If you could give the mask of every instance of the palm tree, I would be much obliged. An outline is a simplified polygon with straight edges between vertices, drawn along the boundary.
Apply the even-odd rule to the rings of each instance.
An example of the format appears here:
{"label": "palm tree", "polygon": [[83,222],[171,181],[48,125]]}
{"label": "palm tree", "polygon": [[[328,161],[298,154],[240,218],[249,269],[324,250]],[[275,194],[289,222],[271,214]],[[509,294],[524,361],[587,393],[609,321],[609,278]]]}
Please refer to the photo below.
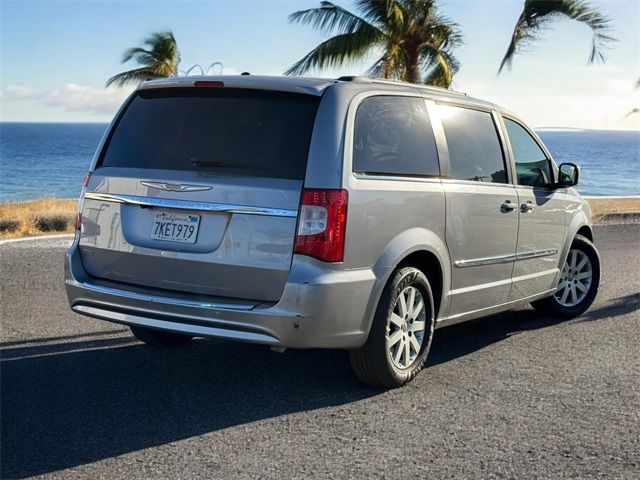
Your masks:
{"label": "palm tree", "polygon": [[353,13],[329,1],[322,1],[320,7],[295,12],[289,16],[290,22],[307,24],[332,36],[312,50],[287,70],[284,75],[301,74],[311,70],[337,66],[361,59],[372,51],[381,50],[381,57],[366,71],[365,75],[395,79],[444,87],[449,87],[458,68],[458,63],[452,53],[454,48],[461,43],[462,36],[458,25],[438,14],[434,0],[356,0],[355,5],[360,14]]}
{"label": "palm tree", "polygon": [[109,78],[106,84],[108,86],[112,84],[122,85],[131,82],[137,82],[176,75],[178,70],[178,65],[180,61],[180,53],[174,35],[171,31],[164,32],[154,32],[144,40],[143,44],[146,48],[135,47],[127,49],[123,54],[122,63],[125,63],[133,59],[142,67],[119,73]]}
{"label": "palm tree", "polygon": [[591,7],[589,3],[583,0],[525,0],[523,10],[515,26],[510,43],[499,68],[500,73],[505,66],[511,66],[515,54],[528,43],[535,41],[540,33],[548,23],[557,18],[564,17],[581,22],[590,27],[593,33],[592,47],[588,63],[605,60],[603,49],[607,49],[607,44],[615,39],[608,34],[610,27],[610,20],[595,9]]}

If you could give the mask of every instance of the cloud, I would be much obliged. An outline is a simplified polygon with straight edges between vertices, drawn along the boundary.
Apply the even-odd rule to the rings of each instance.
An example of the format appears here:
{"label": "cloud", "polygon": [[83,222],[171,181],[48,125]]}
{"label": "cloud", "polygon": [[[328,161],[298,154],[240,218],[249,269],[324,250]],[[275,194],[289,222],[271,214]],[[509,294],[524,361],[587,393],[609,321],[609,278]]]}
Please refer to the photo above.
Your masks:
{"label": "cloud", "polygon": [[74,112],[85,113],[93,115],[113,115],[124,100],[134,88],[134,86],[102,88],[68,83],[60,88],[49,90],[44,90],[22,85],[8,85],[0,91],[0,99],[4,101],[33,101],[42,105]]}
{"label": "cloud", "polygon": [[31,99],[39,95],[40,91],[31,87],[26,86],[14,85],[9,85],[0,92],[0,99],[7,100]]}
{"label": "cloud", "polygon": [[593,129],[623,129],[636,130],[640,129],[640,115],[627,115],[640,105],[640,89],[636,89],[633,80],[622,78],[600,78],[584,85],[579,89],[565,86],[555,89],[529,89],[525,91],[515,88],[501,88],[497,81],[485,83],[474,82],[458,83],[456,87],[474,96],[490,101],[514,111],[535,127],[569,127]]}
{"label": "cloud", "polygon": [[[36,88],[24,85],[8,85],[0,90],[0,101],[30,101],[43,106],[93,117],[97,116],[105,118],[111,118],[129,94],[135,89],[135,85],[120,86],[113,86],[106,88],[68,83],[61,87],[48,90]],[[222,75],[236,75],[241,72],[234,67],[222,67]],[[211,73],[220,74],[220,67],[216,69]]]}

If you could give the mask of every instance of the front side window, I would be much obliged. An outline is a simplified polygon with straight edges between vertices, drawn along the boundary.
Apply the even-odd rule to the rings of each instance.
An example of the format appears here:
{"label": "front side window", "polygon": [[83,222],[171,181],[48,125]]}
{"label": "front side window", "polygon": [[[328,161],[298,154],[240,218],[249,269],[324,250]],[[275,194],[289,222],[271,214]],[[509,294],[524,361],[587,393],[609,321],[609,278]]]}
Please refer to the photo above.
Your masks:
{"label": "front side window", "polygon": [[439,105],[438,110],[443,126],[448,147],[452,179],[493,183],[507,183],[507,177],[503,154],[497,132],[491,113],[462,107]]}
{"label": "front side window", "polygon": [[549,187],[553,182],[553,178],[549,160],[541,148],[527,130],[517,123],[509,119],[503,118],[505,123],[515,161],[517,180],[518,184],[533,187]]}
{"label": "front side window", "polygon": [[422,98],[393,96],[374,96],[364,100],[358,108],[355,120],[353,156],[353,170],[360,173],[431,177],[439,176],[439,166],[435,140],[424,100]]}

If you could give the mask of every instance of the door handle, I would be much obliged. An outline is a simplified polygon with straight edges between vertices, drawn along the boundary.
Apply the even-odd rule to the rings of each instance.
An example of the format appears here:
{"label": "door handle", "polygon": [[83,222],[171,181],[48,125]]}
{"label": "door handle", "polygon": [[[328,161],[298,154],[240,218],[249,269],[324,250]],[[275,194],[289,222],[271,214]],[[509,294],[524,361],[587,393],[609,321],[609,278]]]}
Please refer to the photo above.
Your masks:
{"label": "door handle", "polygon": [[526,213],[534,210],[535,208],[535,203],[534,205],[532,201],[528,201],[525,203],[521,204],[521,211],[522,213]]}
{"label": "door handle", "polygon": [[501,211],[503,212],[507,212],[515,210],[517,208],[517,204],[516,203],[511,201],[512,200],[505,200],[501,205]]}

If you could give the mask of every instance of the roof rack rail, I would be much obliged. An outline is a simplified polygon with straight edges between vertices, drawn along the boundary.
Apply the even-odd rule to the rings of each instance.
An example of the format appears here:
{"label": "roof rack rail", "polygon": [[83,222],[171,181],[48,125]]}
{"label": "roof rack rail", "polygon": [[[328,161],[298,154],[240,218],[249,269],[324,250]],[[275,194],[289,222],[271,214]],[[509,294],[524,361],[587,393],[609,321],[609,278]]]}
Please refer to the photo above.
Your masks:
{"label": "roof rack rail", "polygon": [[349,76],[342,76],[336,79],[339,81],[361,82],[372,83],[378,83],[394,85],[402,85],[415,87],[423,89],[432,90],[449,93],[450,94],[464,96],[468,96],[468,94],[464,92],[460,92],[441,87],[426,85],[412,83],[403,81],[388,79],[373,78],[364,76],[359,76],[351,75]]}

